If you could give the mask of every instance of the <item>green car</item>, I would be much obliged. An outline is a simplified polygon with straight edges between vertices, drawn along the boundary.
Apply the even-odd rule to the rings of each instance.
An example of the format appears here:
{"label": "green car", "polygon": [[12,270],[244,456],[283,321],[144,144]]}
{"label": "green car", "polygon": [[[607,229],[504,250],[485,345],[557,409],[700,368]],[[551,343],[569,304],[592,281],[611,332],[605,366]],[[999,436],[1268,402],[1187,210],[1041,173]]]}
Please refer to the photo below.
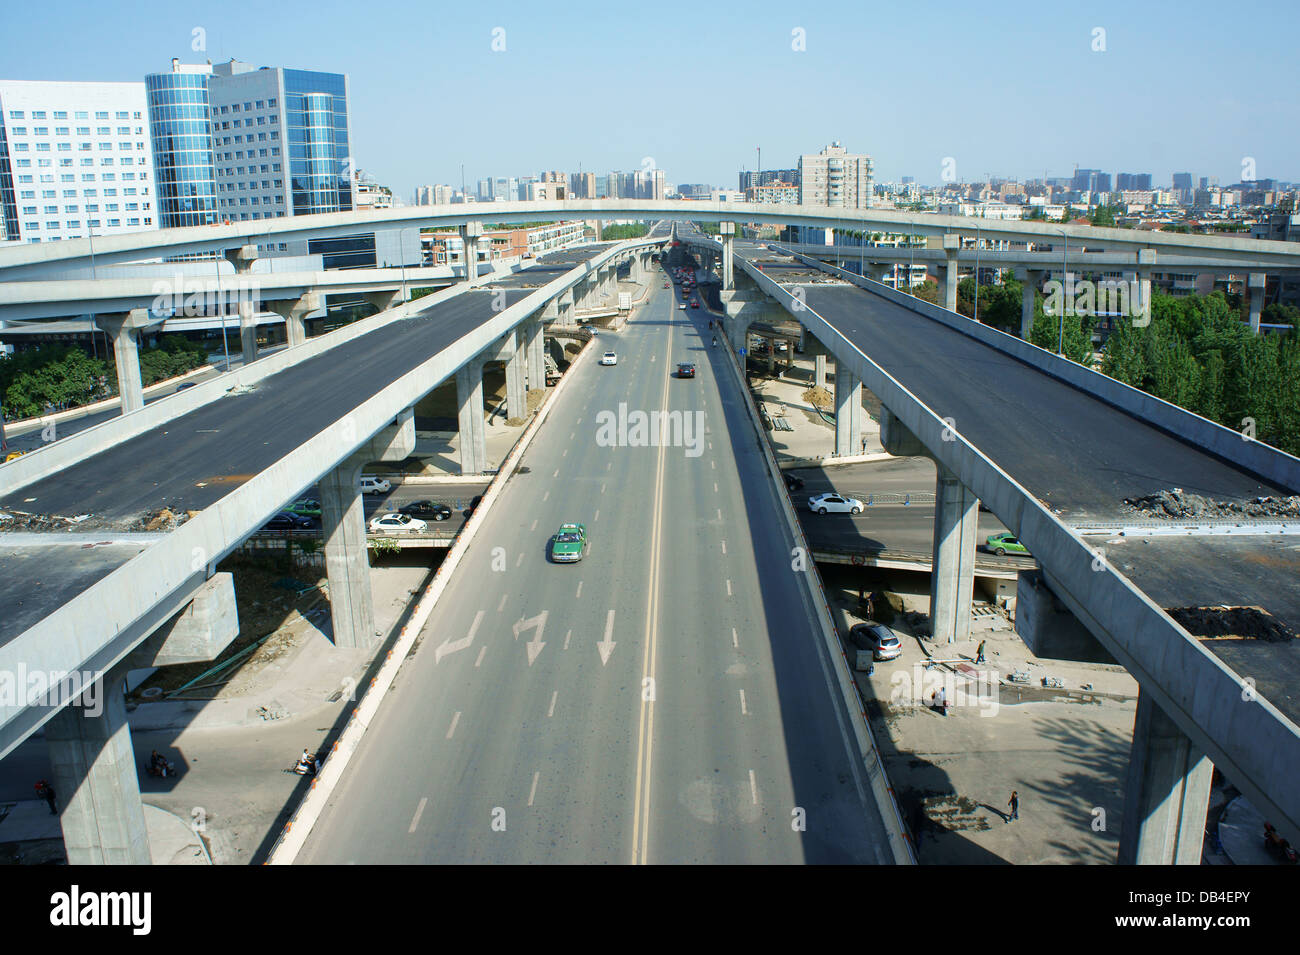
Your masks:
{"label": "green car", "polygon": [[302,499],[295,502],[286,509],[287,511],[301,516],[320,519],[321,515],[321,505],[319,501],[312,499]]}
{"label": "green car", "polygon": [[581,560],[584,555],[587,544],[587,538],[584,525],[565,522],[559,529],[552,539],[551,546],[551,559],[555,562],[575,562]]}
{"label": "green car", "polygon": [[1029,555],[1029,551],[1015,536],[1009,533],[990,535],[986,541],[987,548],[998,556],[1004,556],[1008,553]]}

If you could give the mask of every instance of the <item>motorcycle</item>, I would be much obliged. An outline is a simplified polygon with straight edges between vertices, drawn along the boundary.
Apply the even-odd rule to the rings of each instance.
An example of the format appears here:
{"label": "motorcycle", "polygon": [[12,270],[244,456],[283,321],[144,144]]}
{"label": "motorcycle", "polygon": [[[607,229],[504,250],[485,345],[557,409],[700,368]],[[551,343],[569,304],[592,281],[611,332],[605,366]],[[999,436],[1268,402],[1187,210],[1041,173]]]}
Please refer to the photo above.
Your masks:
{"label": "motorcycle", "polygon": [[156,762],[151,762],[146,768],[148,774],[155,777],[164,778],[175,775],[176,771],[172,763],[164,758]]}
{"label": "motorcycle", "polygon": [[712,339],[712,344],[715,348],[717,344],[717,340],[716,337]]}
{"label": "motorcycle", "polygon": [[317,754],[307,754],[302,757],[300,757],[290,771],[301,776],[314,776],[319,774],[321,764],[321,760]]}

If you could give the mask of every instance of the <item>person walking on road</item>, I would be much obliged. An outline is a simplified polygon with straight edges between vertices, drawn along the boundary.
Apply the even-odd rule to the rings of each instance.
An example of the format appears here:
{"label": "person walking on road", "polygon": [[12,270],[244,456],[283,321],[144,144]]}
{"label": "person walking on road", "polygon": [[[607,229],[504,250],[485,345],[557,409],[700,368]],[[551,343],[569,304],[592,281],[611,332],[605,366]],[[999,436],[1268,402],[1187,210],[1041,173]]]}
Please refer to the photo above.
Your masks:
{"label": "person walking on road", "polygon": [[1018,791],[1013,791],[1010,797],[1008,804],[1011,810],[1009,815],[1004,821],[1008,823],[1013,820],[1017,820],[1018,816],[1019,802]]}
{"label": "person walking on road", "polygon": [[982,639],[977,649],[976,663],[986,663],[985,654],[985,647],[986,641]]}
{"label": "person walking on road", "polygon": [[54,789],[43,779],[38,781],[35,787],[38,797],[43,799],[48,803],[51,814],[57,815],[56,800],[56,794]]}

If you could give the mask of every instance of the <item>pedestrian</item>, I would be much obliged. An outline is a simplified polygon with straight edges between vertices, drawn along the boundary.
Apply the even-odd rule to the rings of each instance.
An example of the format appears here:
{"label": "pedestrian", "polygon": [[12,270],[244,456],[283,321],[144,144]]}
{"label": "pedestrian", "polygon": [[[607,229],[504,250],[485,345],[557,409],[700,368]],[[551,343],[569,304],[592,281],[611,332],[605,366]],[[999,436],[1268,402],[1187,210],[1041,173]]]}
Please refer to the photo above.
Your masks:
{"label": "pedestrian", "polygon": [[865,456],[867,449],[868,439],[865,435],[861,439],[861,453]]}
{"label": "pedestrian", "polygon": [[42,779],[37,783],[35,787],[38,797],[43,799],[48,803],[51,814],[57,815],[56,800],[56,793],[52,786],[49,785],[46,780]]}
{"label": "pedestrian", "polygon": [[986,641],[982,639],[977,649],[976,663],[985,663],[985,647]]}
{"label": "pedestrian", "polygon": [[1013,791],[1010,797],[1008,804],[1011,810],[1010,814],[1004,821],[1008,823],[1013,820],[1017,820],[1018,816],[1019,800],[1018,791]]}

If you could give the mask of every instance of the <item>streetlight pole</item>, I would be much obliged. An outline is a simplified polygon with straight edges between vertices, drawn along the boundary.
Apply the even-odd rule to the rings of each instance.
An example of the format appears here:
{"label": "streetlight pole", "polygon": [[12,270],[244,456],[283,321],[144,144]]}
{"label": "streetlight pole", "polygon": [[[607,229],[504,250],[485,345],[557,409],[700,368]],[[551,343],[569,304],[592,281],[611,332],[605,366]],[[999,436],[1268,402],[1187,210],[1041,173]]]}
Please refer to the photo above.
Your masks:
{"label": "streetlight pole", "polygon": [[978,322],[978,296],[980,285],[980,268],[979,264],[980,244],[980,227],[977,222],[976,229],[977,233],[976,250],[976,264],[974,280],[974,309],[973,320]]}

